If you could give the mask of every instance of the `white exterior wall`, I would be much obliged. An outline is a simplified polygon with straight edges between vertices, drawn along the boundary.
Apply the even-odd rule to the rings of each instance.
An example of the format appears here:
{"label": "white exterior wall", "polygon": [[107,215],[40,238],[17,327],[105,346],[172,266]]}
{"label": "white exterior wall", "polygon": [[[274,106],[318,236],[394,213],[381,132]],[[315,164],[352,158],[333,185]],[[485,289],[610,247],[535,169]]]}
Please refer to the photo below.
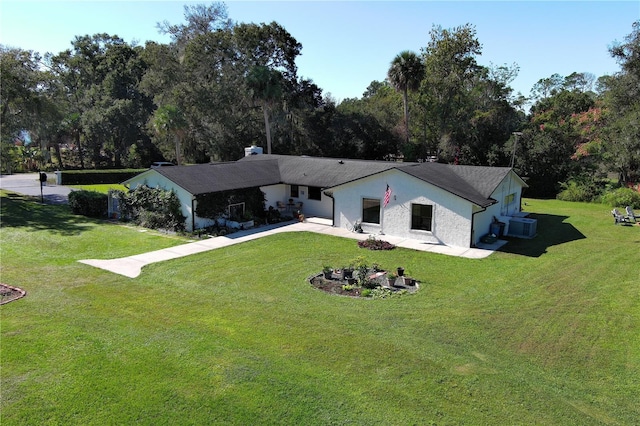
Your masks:
{"label": "white exterior wall", "polygon": [[[508,229],[510,218],[521,211],[521,200],[523,187],[513,173],[512,171],[496,189],[492,194],[492,198],[497,199],[499,208],[493,213],[500,221],[506,223],[504,234],[508,233]],[[514,194],[513,201],[507,204],[505,202],[506,197],[511,194]]]}
{"label": "white exterior wall", "polygon": [[[504,235],[508,234],[508,229],[511,217],[520,211],[522,191],[523,187],[520,181],[513,172],[510,172],[490,196],[498,202],[488,207],[484,211],[480,210],[474,217],[474,229],[473,244],[477,244],[481,237],[489,233],[491,225],[495,217],[499,221],[505,224],[504,231]],[[507,204],[504,199],[511,194],[514,194],[513,201]]]}
{"label": "white exterior wall", "polygon": [[[336,208],[335,226],[350,228],[354,222],[362,219],[362,198],[379,199],[381,204],[381,224],[362,224],[363,230],[368,233],[378,234],[382,231],[387,235],[414,239],[431,243],[463,247],[469,247],[471,235],[471,219],[473,204],[444,190],[396,170],[390,171],[340,186],[333,189]],[[433,205],[432,231],[411,230],[411,203]],[[392,191],[391,201],[384,209],[382,205],[387,183]]]}
{"label": "white exterior wall", "polygon": [[495,204],[488,207],[485,210],[479,207],[475,209],[477,212],[474,217],[473,245],[477,244],[483,236],[487,235],[490,231],[491,224],[494,216],[499,218],[500,214],[500,204]]}
{"label": "white exterior wall", "polygon": [[277,201],[286,202],[287,198],[286,199],[287,191],[287,186],[283,184],[275,185],[260,187],[260,189],[265,195],[265,207],[267,211],[270,206],[277,210]]}

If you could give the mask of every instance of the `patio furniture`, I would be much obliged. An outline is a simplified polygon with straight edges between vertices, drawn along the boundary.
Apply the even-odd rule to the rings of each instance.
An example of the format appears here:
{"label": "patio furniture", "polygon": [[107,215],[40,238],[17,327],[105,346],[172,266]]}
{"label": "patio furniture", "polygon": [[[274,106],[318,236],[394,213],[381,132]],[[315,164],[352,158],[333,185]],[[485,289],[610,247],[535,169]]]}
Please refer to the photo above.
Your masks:
{"label": "patio furniture", "polygon": [[627,216],[629,220],[632,220],[635,224],[636,220],[636,219],[640,219],[640,215],[635,215],[635,214],[631,206],[627,206],[626,209]]}
{"label": "patio furniture", "polygon": [[630,219],[626,216],[620,213],[617,208],[614,208],[611,212],[614,218],[614,224],[630,224]]}
{"label": "patio furniture", "polygon": [[277,209],[281,212],[281,213],[285,211],[286,207],[284,203],[280,201],[277,201],[276,204]]}

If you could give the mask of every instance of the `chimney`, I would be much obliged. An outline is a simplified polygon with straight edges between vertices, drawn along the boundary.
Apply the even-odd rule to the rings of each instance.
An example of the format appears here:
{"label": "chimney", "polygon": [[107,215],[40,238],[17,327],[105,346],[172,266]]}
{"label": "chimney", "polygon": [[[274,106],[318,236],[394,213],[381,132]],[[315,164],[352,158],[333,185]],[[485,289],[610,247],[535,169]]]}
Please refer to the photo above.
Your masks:
{"label": "chimney", "polygon": [[262,147],[258,147],[254,145],[245,148],[245,157],[253,155],[256,155],[263,154],[263,149]]}

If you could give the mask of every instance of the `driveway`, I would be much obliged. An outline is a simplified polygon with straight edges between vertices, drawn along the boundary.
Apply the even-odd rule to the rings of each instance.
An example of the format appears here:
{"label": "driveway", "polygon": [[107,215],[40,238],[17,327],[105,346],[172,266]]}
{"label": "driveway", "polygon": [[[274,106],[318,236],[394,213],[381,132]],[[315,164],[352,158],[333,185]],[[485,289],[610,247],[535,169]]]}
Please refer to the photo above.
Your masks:
{"label": "driveway", "polygon": [[[39,179],[39,173],[26,173],[24,174],[0,175],[0,189],[6,190],[29,196],[41,197],[41,189]],[[56,185],[50,182],[55,181],[55,173],[47,173],[48,181],[42,187],[42,196],[46,204],[64,204],[68,203],[68,196],[72,189],[66,186]]]}

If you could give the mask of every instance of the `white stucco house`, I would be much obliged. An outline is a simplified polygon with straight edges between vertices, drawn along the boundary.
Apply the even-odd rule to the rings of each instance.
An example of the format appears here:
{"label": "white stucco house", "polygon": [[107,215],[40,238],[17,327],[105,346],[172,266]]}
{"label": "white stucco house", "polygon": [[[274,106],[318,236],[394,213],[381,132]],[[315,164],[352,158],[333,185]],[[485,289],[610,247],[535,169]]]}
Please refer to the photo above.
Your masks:
{"label": "white stucco house", "polygon": [[213,220],[198,217],[195,213],[199,195],[215,192],[259,187],[265,195],[266,207],[285,209],[299,202],[306,217],[319,217],[329,219],[335,227],[352,228],[357,221],[365,233],[382,234],[459,247],[473,247],[489,232],[497,233],[496,225],[502,222],[503,232],[528,237],[535,234],[535,219],[529,219],[521,210],[522,191],[527,185],[511,168],[450,165],[429,162],[421,163],[390,162],[278,155],[249,155],[235,162],[216,163],[151,169],[125,182],[130,189],[142,184],[174,190],[181,201],[183,214],[187,217],[186,229],[193,230],[211,225]]}

